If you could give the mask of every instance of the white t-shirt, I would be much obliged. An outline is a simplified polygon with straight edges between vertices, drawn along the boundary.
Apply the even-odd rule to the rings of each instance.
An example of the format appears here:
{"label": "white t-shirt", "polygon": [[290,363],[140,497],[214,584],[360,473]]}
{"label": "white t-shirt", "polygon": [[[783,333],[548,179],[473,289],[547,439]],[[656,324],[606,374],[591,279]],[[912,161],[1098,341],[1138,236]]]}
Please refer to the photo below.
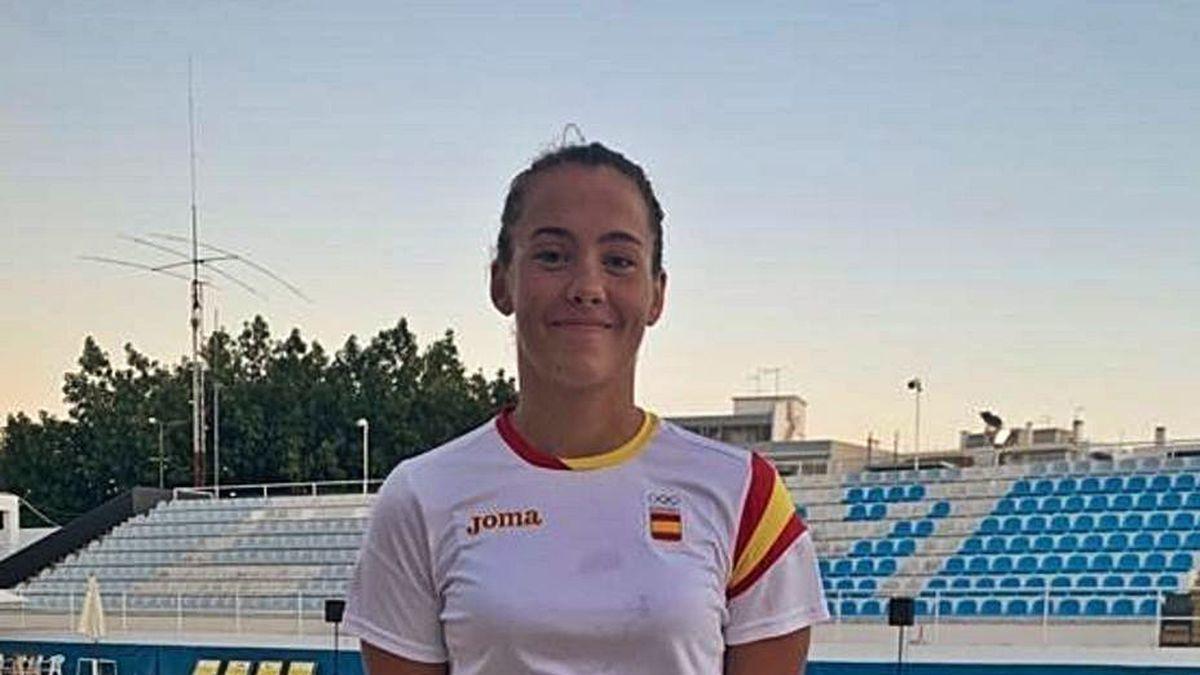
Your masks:
{"label": "white t-shirt", "polygon": [[348,594],[345,628],[366,642],[407,659],[430,663],[449,662],[454,675],[578,675],[586,672],[631,675],[716,675],[722,672],[725,647],[782,635],[829,618],[810,536],[773,466],[757,455],[700,437],[648,414],[636,436],[618,449],[599,455],[565,460],[536,450],[520,437],[504,412],[488,424],[394,469],[379,493]]}

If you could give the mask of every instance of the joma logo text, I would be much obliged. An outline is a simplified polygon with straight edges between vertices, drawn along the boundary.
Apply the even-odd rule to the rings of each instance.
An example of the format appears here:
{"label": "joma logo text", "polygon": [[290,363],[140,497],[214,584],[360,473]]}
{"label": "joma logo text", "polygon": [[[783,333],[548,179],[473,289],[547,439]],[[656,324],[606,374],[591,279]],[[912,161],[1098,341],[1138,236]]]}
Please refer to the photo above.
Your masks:
{"label": "joma logo text", "polygon": [[521,511],[501,511],[479,515],[472,515],[467,530],[467,534],[473,536],[483,531],[507,528],[533,528],[541,526],[543,522],[539,511],[532,509]]}

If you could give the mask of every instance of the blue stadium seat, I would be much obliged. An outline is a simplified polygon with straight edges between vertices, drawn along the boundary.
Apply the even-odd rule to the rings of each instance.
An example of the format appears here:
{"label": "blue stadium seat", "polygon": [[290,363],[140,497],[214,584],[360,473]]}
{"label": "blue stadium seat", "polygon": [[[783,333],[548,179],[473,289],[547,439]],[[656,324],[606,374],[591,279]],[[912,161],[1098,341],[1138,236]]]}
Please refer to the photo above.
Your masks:
{"label": "blue stadium seat", "polygon": [[1044,599],[1039,598],[1034,600],[1030,605],[1030,609],[1029,614],[1035,616],[1043,615],[1046,610],[1046,604]]}
{"label": "blue stadium seat", "polygon": [[1101,492],[1101,486],[1098,478],[1089,476],[1082,479],[1080,486],[1079,492],[1083,494],[1096,494]]}
{"label": "blue stadium seat", "polygon": [[1126,533],[1117,532],[1109,535],[1105,540],[1103,548],[1106,552],[1120,552],[1129,548],[1129,537]]}
{"label": "blue stadium seat", "polygon": [[1135,553],[1126,553],[1121,555],[1117,562],[1115,569],[1119,572],[1137,572],[1140,568],[1140,556]]}
{"label": "blue stadium seat", "polygon": [[1054,548],[1054,538],[1047,535],[1041,535],[1034,539],[1031,547],[1031,551],[1037,553],[1046,553],[1052,551]]}
{"label": "blue stadium seat", "polygon": [[1087,601],[1084,610],[1084,614],[1088,616],[1106,616],[1108,613],[1108,601],[1102,598],[1092,598]]}
{"label": "blue stadium seat", "polygon": [[1092,572],[1100,573],[1112,571],[1114,566],[1114,562],[1111,554],[1105,553],[1099,553],[1091,557],[1088,569]]}
{"label": "blue stadium seat", "polygon": [[1078,484],[1075,478],[1068,477],[1067,478],[1063,478],[1058,481],[1055,488],[1055,494],[1062,495],[1070,495],[1075,494],[1078,490]]}
{"label": "blue stadium seat", "polygon": [[1146,492],[1139,495],[1136,500],[1134,509],[1138,511],[1152,511],[1157,509],[1158,505],[1158,494]]}
{"label": "blue stadium seat", "polygon": [[1069,573],[1081,573],[1086,571],[1088,567],[1088,559],[1086,555],[1080,554],[1073,554],[1067,558],[1063,570]]}
{"label": "blue stadium seat", "polygon": [[1180,512],[1173,515],[1169,529],[1176,531],[1190,531],[1196,529],[1197,525],[1195,513],[1190,512]]}
{"label": "blue stadium seat", "polygon": [[926,489],[924,485],[916,484],[908,487],[906,498],[907,501],[919,501],[925,498],[926,493]]}
{"label": "blue stadium seat", "polygon": [[1150,576],[1145,574],[1131,575],[1128,581],[1128,587],[1132,589],[1148,589],[1152,587],[1153,582]]}
{"label": "blue stadium seat", "polygon": [[905,500],[906,494],[906,489],[902,486],[892,486],[887,491],[885,497],[885,501],[890,502],[900,502]]}
{"label": "blue stadium seat", "polygon": [[818,560],[819,571],[822,576],[829,576],[830,564],[828,560],[824,558]]}
{"label": "blue stadium seat", "polygon": [[[1168,532],[1160,533],[1157,540],[1154,545],[1155,550],[1166,551],[1173,551],[1181,548],[1181,542],[1179,532]],[[1146,533],[1148,537],[1153,535]]]}
{"label": "blue stadium seat", "polygon": [[888,539],[877,540],[874,549],[874,556],[887,557],[894,554],[894,544],[892,540]]}
{"label": "blue stadium seat", "polygon": [[1024,522],[1022,531],[1028,534],[1039,534],[1045,532],[1047,528],[1046,518],[1042,515],[1035,515],[1027,518]]}
{"label": "blue stadium seat", "polygon": [[877,590],[878,585],[876,580],[872,578],[864,578],[859,580],[857,587],[857,590],[862,591],[873,591]]}
{"label": "blue stadium seat", "polygon": [[960,550],[961,553],[971,554],[978,553],[983,551],[983,538],[974,536],[972,537],[968,537],[964,542]]}
{"label": "blue stadium seat", "polygon": [[1095,528],[1095,520],[1093,516],[1089,514],[1082,514],[1074,517],[1071,527],[1071,532],[1078,533],[1084,533],[1089,532]]}
{"label": "blue stadium seat", "polygon": [[1133,510],[1134,504],[1134,499],[1132,495],[1126,494],[1115,494],[1111,499],[1110,506],[1110,510],[1118,512],[1123,512]]}
{"label": "blue stadium seat", "polygon": [[1135,608],[1133,599],[1125,597],[1114,599],[1109,609],[1109,614],[1115,616],[1133,616]]}
{"label": "blue stadium seat", "polygon": [[1107,575],[1102,581],[1102,587],[1106,589],[1120,589],[1125,587],[1125,577],[1121,575]]}
{"label": "blue stadium seat", "polygon": [[1154,598],[1147,598],[1138,603],[1137,615],[1142,616],[1155,616],[1158,611],[1158,601]]}
{"label": "blue stadium seat", "polygon": [[1016,508],[1016,513],[1023,515],[1027,515],[1035,513],[1038,511],[1038,499],[1030,497],[1028,498],[1024,498],[1019,501]]}
{"label": "blue stadium seat", "polygon": [[848,521],[859,521],[867,519],[867,511],[865,506],[861,504],[854,504],[850,506],[844,519]]}
{"label": "blue stadium seat", "polygon": [[1166,474],[1158,474],[1153,477],[1148,484],[1147,488],[1148,492],[1159,493],[1170,491],[1172,482],[1170,476]]}
{"label": "blue stadium seat", "polygon": [[1050,588],[1057,589],[1069,589],[1073,586],[1072,578],[1068,576],[1055,576],[1050,581]]}
{"label": "blue stadium seat", "polygon": [[988,557],[976,556],[970,559],[968,563],[967,570],[967,574],[986,574],[989,569]]}
{"label": "blue stadium seat", "polygon": [[1145,476],[1139,475],[1133,475],[1128,477],[1125,483],[1124,491],[1127,493],[1139,493],[1145,491],[1147,483]]}
{"label": "blue stadium seat", "polygon": [[1105,479],[1102,491],[1108,494],[1113,494],[1122,492],[1124,489],[1124,479],[1120,476],[1110,476]]}
{"label": "blue stadium seat", "polygon": [[997,616],[1001,615],[1003,610],[1001,602],[999,599],[989,598],[984,600],[979,607],[979,614],[983,616]]}
{"label": "blue stadium seat", "polygon": [[1092,575],[1080,575],[1075,580],[1074,587],[1081,589],[1093,589],[1098,587],[1099,581],[1097,577]]}
{"label": "blue stadium seat", "polygon": [[1009,539],[1007,550],[1009,553],[1018,554],[1025,553],[1030,550],[1030,541],[1028,537],[1024,536],[1017,536]]}
{"label": "blue stadium seat", "polygon": [[1181,473],[1176,476],[1171,489],[1175,492],[1184,492],[1194,490],[1196,487],[1196,475],[1189,473]]}
{"label": "blue stadium seat", "polygon": [[951,582],[951,590],[969,590],[972,585],[972,581],[970,577],[956,577]]}
{"label": "blue stadium seat", "polygon": [[1144,528],[1145,522],[1144,516],[1139,513],[1127,513],[1122,519],[1119,530],[1129,532],[1140,531]]}
{"label": "blue stadium seat", "polygon": [[1099,494],[1093,494],[1087,501],[1085,511],[1092,513],[1100,513],[1108,510],[1109,504],[1107,495]]}
{"label": "blue stadium seat", "polygon": [[1038,568],[1038,557],[1031,555],[1023,555],[1017,560],[1016,571],[1019,574],[1029,574],[1036,573]]}
{"label": "blue stadium seat", "polygon": [[1172,555],[1167,570],[1174,572],[1187,572],[1191,570],[1193,563],[1193,558],[1191,553],[1185,552],[1180,552]]}
{"label": "blue stadium seat", "polygon": [[960,599],[955,603],[954,614],[961,616],[974,616],[978,614],[978,609],[976,600],[969,598],[963,598],[965,599]]}
{"label": "blue stadium seat", "polygon": [[991,573],[996,574],[1006,574],[1012,572],[1014,567],[1013,558],[1007,555],[1000,555],[993,558],[990,569]]}
{"label": "blue stadium seat", "polygon": [[993,590],[996,586],[995,578],[990,576],[980,576],[975,578],[973,586],[975,590]]}
{"label": "blue stadium seat", "polygon": [[1059,615],[1068,616],[1078,616],[1081,611],[1080,601],[1074,598],[1068,597],[1059,599],[1054,604],[1054,613]]}
{"label": "blue stadium seat", "polygon": [[948,517],[951,513],[951,504],[947,501],[940,501],[935,503],[934,503],[928,515],[929,518],[943,518]]}
{"label": "blue stadium seat", "polygon": [[1063,511],[1067,513],[1079,513],[1085,510],[1085,501],[1083,496],[1079,495],[1071,495],[1064,500],[1063,507]]}
{"label": "blue stadium seat", "polygon": [[1015,482],[1014,483],[1010,491],[1010,495],[1015,496],[1021,496],[1028,495],[1032,493],[1030,481],[1023,479]]}
{"label": "blue stadium seat", "polygon": [[1189,492],[1185,500],[1184,508],[1190,510],[1196,510],[1200,509],[1200,491]]}
{"label": "blue stadium seat", "polygon": [[1179,586],[1179,580],[1177,576],[1168,574],[1169,575],[1161,575],[1156,579],[1155,586],[1157,589],[1164,590],[1176,590]]}
{"label": "blue stadium seat", "polygon": [[853,570],[853,564],[850,560],[843,559],[835,561],[829,576],[836,577],[849,576]]}
{"label": "blue stadium seat", "polygon": [[860,559],[855,562],[852,574],[854,576],[870,576],[874,574],[875,568],[874,560],[869,558],[863,558],[865,559]]}
{"label": "blue stadium seat", "polygon": [[1027,576],[1023,582],[1023,587],[1027,589],[1041,589],[1046,587],[1046,581],[1045,577],[1039,576]]}
{"label": "blue stadium seat", "polygon": [[1142,562],[1141,570],[1148,572],[1160,572],[1166,570],[1166,557],[1163,553],[1157,552],[1153,552],[1146,555]]}
{"label": "blue stadium seat", "polygon": [[1187,550],[1200,550],[1200,531],[1194,531],[1187,534],[1182,547]]}
{"label": "blue stadium seat", "polygon": [[855,590],[855,583],[853,579],[847,577],[845,578],[838,579],[835,585],[835,590],[843,591],[844,590]]}
{"label": "blue stadium seat", "polygon": [[964,558],[959,556],[952,556],[946,560],[943,571],[948,574],[961,574],[965,572],[966,564]]}
{"label": "blue stadium seat", "polygon": [[1174,492],[1170,492],[1160,495],[1159,502],[1159,509],[1166,511],[1176,511],[1183,508],[1183,494]]}
{"label": "blue stadium seat", "polygon": [[1002,536],[993,536],[988,538],[984,549],[986,553],[992,554],[1005,553],[1008,539]]}
{"label": "blue stadium seat", "polygon": [[886,493],[882,487],[872,487],[866,492],[865,501],[871,503],[877,503],[885,501]]}
{"label": "blue stadium seat", "polygon": [[904,520],[902,521],[898,521],[893,527],[891,536],[896,537],[907,537],[912,536],[912,525],[911,521]]}
{"label": "blue stadium seat", "polygon": [[1060,555],[1053,554],[1042,557],[1039,566],[1039,572],[1043,574],[1052,574],[1060,571],[1063,567],[1063,560]]}
{"label": "blue stadium seat", "polygon": [[1088,552],[1088,553],[1100,551],[1103,547],[1103,537],[1099,534],[1089,534],[1083,537],[1079,550],[1082,552]]}
{"label": "blue stadium seat", "polygon": [[853,487],[847,489],[843,498],[843,503],[856,504],[863,501],[864,495],[862,488]]}
{"label": "blue stadium seat", "polygon": [[1067,553],[1076,551],[1078,549],[1079,545],[1077,536],[1072,534],[1066,534],[1064,535],[1060,535],[1056,540],[1054,551],[1061,553]]}
{"label": "blue stadium seat", "polygon": [[1004,519],[1002,523],[1000,533],[1008,535],[1019,534],[1021,531],[1023,522],[1021,518],[1016,516],[1011,516]]}
{"label": "blue stadium seat", "polygon": [[1054,482],[1047,479],[1043,479],[1036,482],[1033,487],[1032,494],[1036,496],[1047,496],[1053,494],[1054,488]]}
{"label": "blue stadium seat", "polygon": [[1120,518],[1116,513],[1110,512],[1099,514],[1096,526],[1096,530],[1100,532],[1114,532],[1120,529]]}
{"label": "blue stadium seat", "polygon": [[1154,512],[1149,515],[1146,521],[1145,530],[1155,532],[1162,532],[1170,529],[1170,518],[1168,514],[1164,512]]}
{"label": "blue stadium seat", "polygon": [[882,576],[890,576],[896,573],[897,569],[897,563],[895,558],[889,558],[882,558],[877,564],[875,574]]}
{"label": "blue stadium seat", "polygon": [[1068,532],[1070,529],[1070,517],[1065,515],[1052,516],[1047,529],[1048,533],[1057,534],[1062,534]]}
{"label": "blue stadium seat", "polygon": [[841,602],[839,608],[839,615],[845,617],[852,617],[858,615],[858,605],[856,601],[848,599]]}
{"label": "blue stadium seat", "polygon": [[872,552],[872,545],[870,540],[857,540],[854,544],[849,554],[852,557],[869,557]]}
{"label": "blue stadium seat", "polygon": [[914,539],[899,539],[897,541],[895,553],[898,556],[905,557],[914,555],[916,546]]}
{"label": "blue stadium seat", "polygon": [[917,522],[915,528],[914,534],[918,537],[931,537],[935,530],[935,523],[931,520],[925,519]]}
{"label": "blue stadium seat", "polygon": [[870,505],[868,512],[868,520],[880,520],[886,517],[887,509],[885,504],[879,503]]}
{"label": "blue stadium seat", "polygon": [[982,519],[978,533],[983,534],[994,534],[999,532],[999,519],[992,517]]}
{"label": "blue stadium seat", "polygon": [[937,603],[938,613],[942,616],[947,616],[953,614],[953,600],[943,599]]}
{"label": "blue stadium seat", "polygon": [[1013,590],[1021,588],[1021,577],[1017,576],[1005,576],[999,580],[998,586],[1000,589]]}
{"label": "blue stadium seat", "polygon": [[940,577],[932,577],[928,582],[926,586],[926,590],[944,590],[947,586],[947,582],[946,578],[938,576]]}
{"label": "blue stadium seat", "polygon": [[875,599],[868,599],[861,603],[859,610],[859,614],[863,616],[877,616],[883,613],[881,601]]}
{"label": "blue stadium seat", "polygon": [[1008,616],[1017,617],[1027,616],[1029,613],[1029,606],[1027,600],[1020,598],[1014,598],[1008,600],[1005,606],[1004,614]]}

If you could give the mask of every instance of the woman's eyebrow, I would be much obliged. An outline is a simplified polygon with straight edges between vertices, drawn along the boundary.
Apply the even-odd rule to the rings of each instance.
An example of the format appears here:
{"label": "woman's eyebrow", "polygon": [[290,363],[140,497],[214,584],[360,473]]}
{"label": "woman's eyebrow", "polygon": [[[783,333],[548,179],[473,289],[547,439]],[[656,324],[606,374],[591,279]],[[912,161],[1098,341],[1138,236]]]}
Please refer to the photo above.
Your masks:
{"label": "woman's eyebrow", "polygon": [[573,235],[569,231],[564,228],[552,226],[544,226],[538,228],[531,233],[530,238],[535,238],[541,236],[548,236],[572,239]]}
{"label": "woman's eyebrow", "polygon": [[615,230],[604,234],[597,240],[603,243],[612,242],[614,241],[628,243],[638,246],[642,246],[643,242],[637,237],[623,230]]}

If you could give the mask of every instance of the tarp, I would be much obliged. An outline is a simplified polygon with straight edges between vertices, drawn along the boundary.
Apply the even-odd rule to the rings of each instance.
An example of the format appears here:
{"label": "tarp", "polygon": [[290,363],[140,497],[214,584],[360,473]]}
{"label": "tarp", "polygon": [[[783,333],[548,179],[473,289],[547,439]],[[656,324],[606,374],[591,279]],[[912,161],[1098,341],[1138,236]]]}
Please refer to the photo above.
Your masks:
{"label": "tarp", "polygon": [[17,605],[25,603],[27,601],[24,597],[3,589],[0,589],[0,606],[13,605]]}
{"label": "tarp", "polygon": [[88,577],[87,586],[77,628],[78,632],[93,641],[97,641],[105,636],[106,632],[105,622],[98,580],[92,575]]}

